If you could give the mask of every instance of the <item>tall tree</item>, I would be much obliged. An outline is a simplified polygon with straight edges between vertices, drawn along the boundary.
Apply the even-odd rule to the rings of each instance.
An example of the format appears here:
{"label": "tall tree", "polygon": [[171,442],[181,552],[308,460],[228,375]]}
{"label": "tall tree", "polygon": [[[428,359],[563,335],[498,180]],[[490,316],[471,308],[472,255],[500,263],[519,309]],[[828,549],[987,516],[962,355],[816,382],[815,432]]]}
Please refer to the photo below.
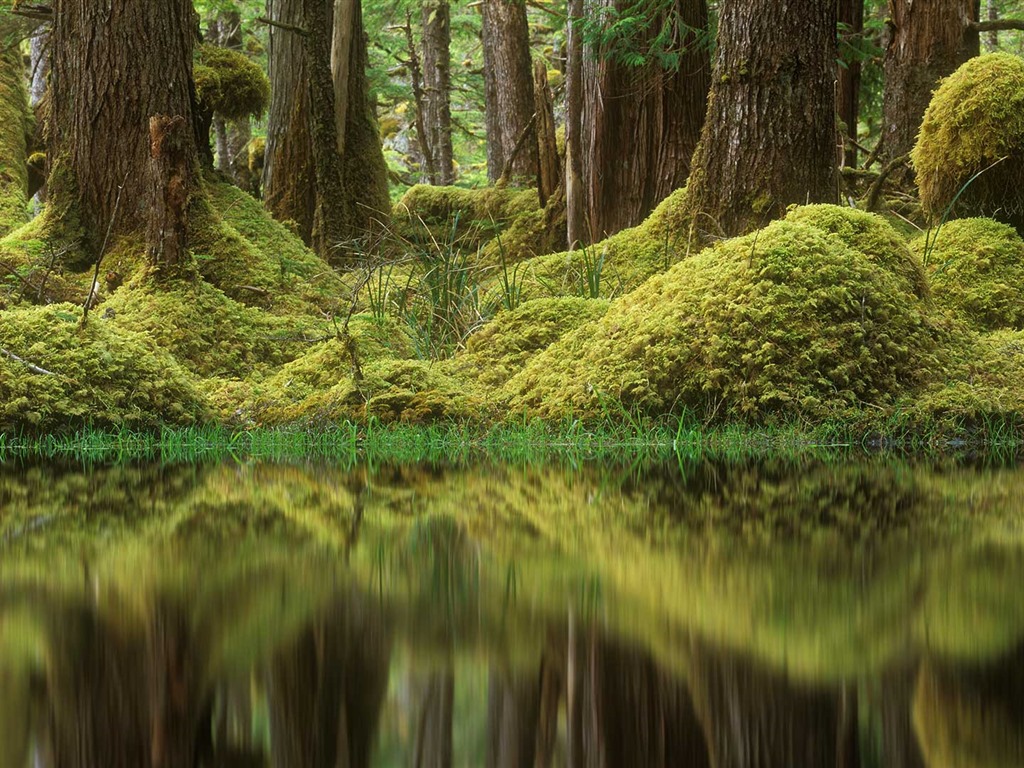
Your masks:
{"label": "tall tree", "polygon": [[793,0],[781,5],[773,0],[724,0],[720,5],[718,40],[707,117],[693,163],[684,210],[696,235],[703,239],[741,234],[781,215],[788,204],[837,200],[835,134],[836,3],[819,0]]}
{"label": "tall tree", "polygon": [[434,171],[429,180],[431,184],[450,185],[454,181],[451,114],[450,31],[450,8],[447,0],[427,0],[422,7],[423,87],[425,113],[422,118],[428,134],[422,142],[423,151],[432,153],[431,161],[426,166]]}
{"label": "tall tree", "polygon": [[[667,4],[638,4],[629,0],[591,0],[584,14],[600,27],[599,34],[587,34],[582,57],[582,107],[573,118],[581,121],[579,133],[582,156],[582,184],[574,188],[574,193],[583,194],[588,240],[594,242],[627,227],[639,224],[664,197],[685,184],[706,113],[710,74],[709,52],[702,38],[709,22],[706,0],[675,0]],[[634,21],[627,36],[615,35],[613,22],[628,16]]]}
{"label": "tall tree", "polygon": [[960,64],[979,53],[980,46],[979,33],[973,24],[978,18],[979,0],[934,0],[924,3],[907,0],[889,0],[888,18],[889,36],[884,59],[885,86],[883,99],[882,134],[885,156],[892,159],[906,155],[913,146],[932,93],[939,80],[953,72]]}
{"label": "tall tree", "polygon": [[[55,0],[51,38],[51,100],[47,154],[50,203],[48,215],[65,227],[77,222],[84,262],[96,260],[108,228],[120,233],[177,227],[181,222],[152,222],[155,210],[174,215],[154,198],[167,194],[152,185],[150,120],[157,115],[180,119],[190,129],[178,132],[178,153],[189,173],[198,166],[193,123],[192,87],[193,13],[191,0],[166,0],[155,4],[145,0],[123,0],[114,5],[84,0]],[[175,191],[186,205],[196,178],[178,178],[181,188]]]}
{"label": "tall tree", "polygon": [[532,184],[537,170],[536,141],[529,141],[534,107],[533,79],[529,43],[529,31],[524,0],[482,0],[482,35],[484,59],[488,180],[494,184],[504,175],[512,182],[527,180]]}
{"label": "tall tree", "polygon": [[[843,48],[852,54],[841,59],[838,74],[838,91],[837,108],[839,119],[846,127],[847,136],[856,141],[858,134],[859,110],[859,97],[862,67],[860,58],[853,50],[853,43],[864,31],[864,0],[838,0],[838,19],[841,39],[847,44]],[[855,145],[849,144],[843,148],[843,166],[856,167],[857,151]]]}

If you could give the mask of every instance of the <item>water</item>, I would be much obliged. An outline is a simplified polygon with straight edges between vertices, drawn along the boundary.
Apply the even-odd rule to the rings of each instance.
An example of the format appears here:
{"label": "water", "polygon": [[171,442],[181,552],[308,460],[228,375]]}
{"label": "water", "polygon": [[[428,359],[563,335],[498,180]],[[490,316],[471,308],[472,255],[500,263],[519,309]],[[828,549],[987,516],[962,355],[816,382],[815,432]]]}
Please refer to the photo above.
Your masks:
{"label": "water", "polygon": [[1010,462],[914,462],[878,457],[860,461],[705,462],[654,466],[340,467],[248,464],[74,468],[0,464],[0,768],[156,766],[842,766],[1024,766],[1024,470]]}

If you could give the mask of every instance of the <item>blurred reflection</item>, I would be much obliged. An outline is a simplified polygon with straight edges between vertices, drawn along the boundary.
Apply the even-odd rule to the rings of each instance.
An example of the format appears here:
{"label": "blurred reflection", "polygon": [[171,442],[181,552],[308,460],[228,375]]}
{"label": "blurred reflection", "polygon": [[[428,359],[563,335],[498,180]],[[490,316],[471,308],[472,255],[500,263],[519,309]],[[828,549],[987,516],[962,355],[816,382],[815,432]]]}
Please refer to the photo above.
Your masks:
{"label": "blurred reflection", "polygon": [[530,768],[834,766],[838,768],[1024,765],[1024,511],[1024,472],[1014,467],[900,464],[877,459],[850,465],[772,462],[616,469],[400,467],[379,469],[251,465],[98,468],[84,473],[50,466],[0,468],[0,768],[179,767],[361,768],[371,766]]}

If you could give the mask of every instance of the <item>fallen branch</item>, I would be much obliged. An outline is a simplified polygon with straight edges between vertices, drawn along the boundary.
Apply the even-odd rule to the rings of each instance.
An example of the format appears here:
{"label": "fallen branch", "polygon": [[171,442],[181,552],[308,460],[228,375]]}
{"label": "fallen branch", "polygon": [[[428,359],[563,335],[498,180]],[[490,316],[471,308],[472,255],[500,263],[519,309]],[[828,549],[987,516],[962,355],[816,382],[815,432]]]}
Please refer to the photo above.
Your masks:
{"label": "fallen branch", "polygon": [[1024,20],[1014,19],[996,19],[998,20],[978,21],[971,22],[970,27],[974,30],[980,32],[1017,31],[1024,30]]}
{"label": "fallen branch", "polygon": [[889,161],[881,170],[877,178],[873,183],[869,190],[865,207],[867,211],[874,212],[883,186],[887,178],[894,170],[902,165],[908,164],[910,158],[909,154],[904,154]]}
{"label": "fallen branch", "polygon": [[511,154],[506,160],[503,170],[495,186],[504,186],[508,182],[512,169],[515,160],[519,154],[535,126],[537,121],[537,115],[535,112],[519,136]]}
{"label": "fallen branch", "polygon": [[55,373],[42,368],[18,356],[4,348],[0,347],[0,354],[2,354],[10,359],[23,365],[33,372],[42,375],[57,375]]}
{"label": "fallen branch", "polygon": [[264,17],[259,17],[254,21],[273,27],[298,34],[305,37],[309,35],[308,31],[301,27],[277,21]]}

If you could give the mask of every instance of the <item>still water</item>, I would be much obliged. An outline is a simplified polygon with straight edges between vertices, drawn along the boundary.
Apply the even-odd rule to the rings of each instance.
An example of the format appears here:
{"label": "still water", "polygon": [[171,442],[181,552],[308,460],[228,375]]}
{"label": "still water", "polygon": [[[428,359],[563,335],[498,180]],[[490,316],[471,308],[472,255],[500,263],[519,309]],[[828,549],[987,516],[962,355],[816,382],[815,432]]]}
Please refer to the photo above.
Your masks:
{"label": "still water", "polygon": [[1024,469],[1008,461],[874,459],[681,463],[668,466],[360,466],[232,464],[74,468],[49,465],[0,464],[0,768],[255,766],[326,768],[373,766],[631,766],[884,767],[1024,766]]}

